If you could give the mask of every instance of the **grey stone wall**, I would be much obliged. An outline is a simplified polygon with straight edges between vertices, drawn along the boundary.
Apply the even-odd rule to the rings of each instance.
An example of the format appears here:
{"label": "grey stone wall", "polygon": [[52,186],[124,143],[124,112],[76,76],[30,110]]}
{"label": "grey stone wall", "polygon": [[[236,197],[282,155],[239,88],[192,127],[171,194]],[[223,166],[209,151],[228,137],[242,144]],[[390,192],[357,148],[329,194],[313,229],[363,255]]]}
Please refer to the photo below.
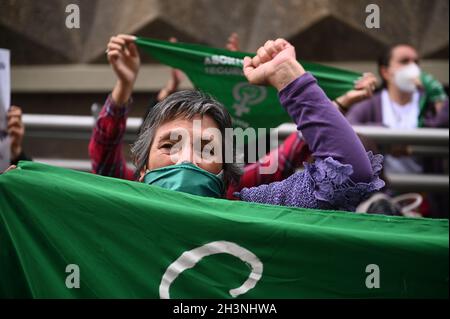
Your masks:
{"label": "grey stone wall", "polygon": [[[243,51],[253,51],[268,39],[278,37],[287,38],[295,45],[302,59],[322,61],[374,60],[385,47],[393,43],[406,42],[413,44],[424,58],[448,59],[449,0],[233,0],[39,0],[0,0],[0,47],[8,47],[13,51],[12,59],[14,64],[91,63],[105,63],[103,53],[110,36],[119,33],[127,33],[162,39],[175,35],[181,41],[196,42],[218,47],[223,47],[229,34],[234,31],[239,33]],[[81,14],[81,29],[69,29],[65,28],[66,6],[71,3],[79,4]],[[381,25],[379,29],[368,29],[365,24],[367,4],[376,3],[380,8]]]}

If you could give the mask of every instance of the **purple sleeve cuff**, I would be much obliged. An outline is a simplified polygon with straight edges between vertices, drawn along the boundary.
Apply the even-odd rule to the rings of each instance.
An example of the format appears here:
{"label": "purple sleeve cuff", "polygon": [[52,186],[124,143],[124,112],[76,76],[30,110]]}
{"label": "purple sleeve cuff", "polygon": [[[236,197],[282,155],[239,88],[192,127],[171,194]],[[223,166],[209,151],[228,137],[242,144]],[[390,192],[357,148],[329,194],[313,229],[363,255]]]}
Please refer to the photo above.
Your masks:
{"label": "purple sleeve cuff", "polygon": [[378,191],[383,188],[385,184],[379,177],[382,166],[383,157],[380,155],[374,155],[369,151],[367,155],[370,161],[373,172],[373,174],[368,182],[355,182],[350,177],[353,171],[351,165],[347,164],[343,164],[329,157],[323,160],[319,160],[311,164],[305,163],[305,170],[294,174],[282,181],[256,187],[242,189],[239,193],[233,194],[244,201],[276,205],[307,208],[333,210],[354,211],[359,204],[370,196],[373,192]]}
{"label": "purple sleeve cuff", "polygon": [[355,211],[356,207],[363,201],[367,199],[371,194],[382,189],[385,185],[384,181],[378,177],[382,169],[383,157],[381,154],[374,155],[370,150],[367,154],[371,164],[373,174],[369,182],[354,182],[351,177],[354,169],[348,164],[343,164],[330,158],[310,164],[305,163],[305,169],[312,180],[314,186],[313,195],[319,202],[320,209],[335,209],[349,211]]}

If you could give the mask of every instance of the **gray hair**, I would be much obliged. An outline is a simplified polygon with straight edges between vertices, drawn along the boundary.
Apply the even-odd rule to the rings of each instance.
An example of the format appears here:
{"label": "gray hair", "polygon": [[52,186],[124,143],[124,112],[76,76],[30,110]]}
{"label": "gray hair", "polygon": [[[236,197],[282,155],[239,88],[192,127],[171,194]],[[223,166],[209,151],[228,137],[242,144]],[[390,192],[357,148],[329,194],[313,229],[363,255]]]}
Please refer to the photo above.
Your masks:
{"label": "gray hair", "polygon": [[[232,121],[230,115],[223,105],[208,95],[202,92],[193,90],[184,90],[172,94],[151,108],[141,127],[139,135],[136,141],[132,146],[131,150],[136,168],[136,175],[144,168],[148,161],[149,157],[149,152],[155,136],[156,130],[163,124],[173,119],[180,118],[192,119],[195,115],[208,115],[216,122],[223,137],[225,137],[225,128],[232,128]],[[241,169],[235,163],[227,163],[222,159],[223,164],[224,182],[227,187],[230,184],[238,182],[241,174]],[[225,156],[225,144],[230,142],[223,138],[222,149],[223,156]],[[233,144],[232,148],[233,150],[233,158],[236,159],[236,152]]]}

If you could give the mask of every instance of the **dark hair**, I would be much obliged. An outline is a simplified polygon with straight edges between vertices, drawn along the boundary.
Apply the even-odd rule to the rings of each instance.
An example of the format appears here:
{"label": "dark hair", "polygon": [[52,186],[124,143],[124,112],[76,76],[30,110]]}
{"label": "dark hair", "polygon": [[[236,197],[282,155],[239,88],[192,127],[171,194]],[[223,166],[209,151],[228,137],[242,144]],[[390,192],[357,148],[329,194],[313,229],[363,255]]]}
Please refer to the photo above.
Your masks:
{"label": "dark hair", "polygon": [[[131,149],[133,156],[137,175],[144,168],[148,161],[149,157],[149,152],[155,136],[156,131],[160,126],[168,121],[178,118],[192,119],[196,115],[208,115],[216,122],[223,137],[225,137],[225,128],[232,128],[232,121],[228,112],[224,106],[210,96],[202,92],[194,90],[184,90],[172,94],[162,101],[158,103],[150,109],[146,118],[143,123],[138,137]],[[224,161],[223,165],[224,181],[226,186],[239,180],[241,171],[235,163],[227,163]],[[225,143],[222,143],[222,154],[225,154]],[[233,146],[233,158],[235,158],[234,144]]]}
{"label": "dark hair", "polygon": [[387,84],[385,80],[382,75],[381,70],[382,67],[389,67],[390,62],[392,57],[392,53],[394,49],[400,46],[408,46],[414,48],[411,44],[405,43],[399,43],[388,46],[386,49],[379,57],[377,61],[378,72],[382,82],[382,87],[385,88],[387,87]]}

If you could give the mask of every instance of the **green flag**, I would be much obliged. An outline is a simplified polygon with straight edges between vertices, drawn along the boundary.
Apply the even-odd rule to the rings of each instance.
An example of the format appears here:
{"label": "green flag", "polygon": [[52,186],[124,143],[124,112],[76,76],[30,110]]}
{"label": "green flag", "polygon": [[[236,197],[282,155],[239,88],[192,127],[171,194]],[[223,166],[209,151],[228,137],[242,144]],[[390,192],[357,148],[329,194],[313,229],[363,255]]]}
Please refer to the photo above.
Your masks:
{"label": "green flag", "polygon": [[[254,56],[254,54],[231,51],[192,44],[176,43],[151,39],[139,38],[135,41],[143,50],[162,63],[181,70],[185,72],[195,87],[212,95],[226,107],[232,116],[234,125],[238,127],[273,128],[283,123],[291,121],[288,115],[281,107],[278,99],[276,89],[269,87],[250,85],[243,74],[242,68],[244,56]],[[315,76],[319,84],[329,98],[333,99],[352,89],[355,81],[361,74],[318,64],[301,61],[304,68]]]}
{"label": "green flag", "polygon": [[423,127],[428,104],[433,103],[439,102],[443,102],[448,99],[448,97],[442,84],[432,76],[432,75],[422,71],[420,76],[420,80],[422,84],[423,88],[423,93],[420,98],[419,103],[420,112],[418,122],[418,127]]}
{"label": "green flag", "polygon": [[141,183],[115,179],[28,162],[20,162],[19,168],[0,176],[0,297],[69,298],[365,298],[392,298],[429,297],[448,298],[448,221],[358,214],[353,213],[290,208],[202,197],[171,191]]}

